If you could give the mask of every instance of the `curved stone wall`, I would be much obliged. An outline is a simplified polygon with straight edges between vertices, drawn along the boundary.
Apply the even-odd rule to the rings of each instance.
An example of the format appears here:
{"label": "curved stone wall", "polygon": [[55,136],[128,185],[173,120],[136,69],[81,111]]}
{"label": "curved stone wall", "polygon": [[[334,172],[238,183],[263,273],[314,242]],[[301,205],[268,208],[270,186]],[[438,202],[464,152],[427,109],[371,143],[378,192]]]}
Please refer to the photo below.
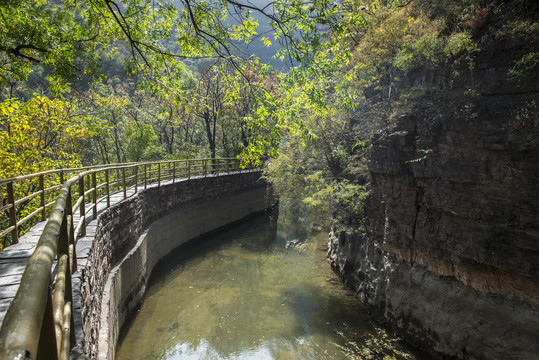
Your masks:
{"label": "curved stone wall", "polygon": [[95,241],[88,257],[88,262],[82,273],[81,294],[82,298],[81,311],[85,339],[84,350],[88,358],[113,359],[117,341],[122,326],[139,305],[146,288],[147,282],[154,267],[160,259],[179,246],[201,235],[242,219],[255,212],[263,211],[269,205],[266,199],[266,183],[260,179],[261,172],[249,172],[195,179],[149,188],[128,199],[121,202],[99,215]]}

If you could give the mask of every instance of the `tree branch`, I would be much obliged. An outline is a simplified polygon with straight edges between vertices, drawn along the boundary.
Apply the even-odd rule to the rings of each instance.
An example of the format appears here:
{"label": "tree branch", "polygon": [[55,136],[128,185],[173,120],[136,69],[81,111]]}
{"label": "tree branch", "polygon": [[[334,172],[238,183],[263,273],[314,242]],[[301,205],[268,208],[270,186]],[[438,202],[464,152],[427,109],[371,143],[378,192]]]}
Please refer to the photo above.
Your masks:
{"label": "tree branch", "polygon": [[[152,68],[148,61],[145,55],[138,46],[136,42],[131,35],[127,22],[120,9],[116,3],[110,0],[105,0],[107,7],[119,26],[126,36],[131,46],[133,57],[135,50],[139,54],[148,68]],[[117,15],[114,10],[111,5],[111,4],[117,9],[118,13]],[[119,15],[121,17],[121,21],[118,16]]]}
{"label": "tree branch", "polygon": [[4,51],[18,57],[20,57],[35,63],[39,63],[42,61],[38,59],[20,52],[22,51],[20,50],[28,49],[35,50],[42,53],[46,53],[49,51],[48,50],[29,44],[22,44],[12,49],[10,49],[0,48],[1,51]]}

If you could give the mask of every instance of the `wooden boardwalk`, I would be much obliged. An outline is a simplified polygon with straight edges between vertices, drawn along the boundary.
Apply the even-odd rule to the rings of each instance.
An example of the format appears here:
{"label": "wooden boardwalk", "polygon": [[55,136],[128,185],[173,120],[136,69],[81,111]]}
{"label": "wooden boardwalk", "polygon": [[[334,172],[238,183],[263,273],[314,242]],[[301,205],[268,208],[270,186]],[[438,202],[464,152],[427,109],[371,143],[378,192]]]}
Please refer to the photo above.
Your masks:
{"label": "wooden boardwalk", "polygon": [[[0,324],[2,323],[9,306],[17,291],[24,271],[29,259],[33,252],[46,223],[44,220],[32,227],[30,231],[25,234],[19,239],[19,243],[9,246],[0,252]],[[81,301],[80,287],[82,278],[82,270],[86,265],[88,254],[92,246],[97,227],[97,219],[92,219],[91,211],[87,216],[86,224],[86,235],[78,238],[76,242],[77,268],[76,272],[72,274],[73,290],[73,305],[76,339],[78,345],[82,344],[84,337],[82,330]],[[123,192],[111,194],[110,201],[111,206],[124,200]],[[106,200],[104,199],[98,203],[98,216],[106,207]],[[77,358],[77,354],[83,354],[80,348],[75,347],[71,358]],[[129,189],[127,192],[127,199],[135,194],[134,189]],[[75,225],[78,221],[80,214],[77,213],[73,215]],[[171,180],[161,182],[161,185],[172,183]],[[148,188],[159,186],[156,184],[147,185]],[[53,269],[53,274],[56,274],[56,262]],[[138,191],[144,190],[144,186],[139,186]]]}

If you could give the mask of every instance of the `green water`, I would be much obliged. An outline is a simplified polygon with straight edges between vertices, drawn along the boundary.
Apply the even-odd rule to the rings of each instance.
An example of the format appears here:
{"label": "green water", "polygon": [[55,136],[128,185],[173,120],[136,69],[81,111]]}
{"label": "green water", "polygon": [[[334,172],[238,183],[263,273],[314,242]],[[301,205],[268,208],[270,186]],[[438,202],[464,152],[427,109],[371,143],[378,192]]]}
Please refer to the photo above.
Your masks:
{"label": "green water", "polygon": [[117,359],[367,359],[393,359],[416,359],[399,342],[374,325],[364,308],[349,289],[345,288],[331,270],[326,260],[327,232],[312,233],[306,241],[282,221],[277,222],[269,216],[262,216],[191,246],[185,247],[159,265],[150,282],[150,286],[140,309],[129,326],[117,351]]}

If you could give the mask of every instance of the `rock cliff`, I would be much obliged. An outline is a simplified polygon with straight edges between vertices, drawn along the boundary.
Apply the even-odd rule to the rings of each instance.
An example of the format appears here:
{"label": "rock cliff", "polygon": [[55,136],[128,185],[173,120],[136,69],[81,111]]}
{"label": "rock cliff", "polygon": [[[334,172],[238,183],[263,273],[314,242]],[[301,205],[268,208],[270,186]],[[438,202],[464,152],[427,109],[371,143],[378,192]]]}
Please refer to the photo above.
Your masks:
{"label": "rock cliff", "polygon": [[[328,258],[333,268],[370,308],[374,316],[402,335],[411,343],[441,357],[465,359],[537,359],[539,351],[539,122],[536,102],[539,88],[537,74],[520,82],[508,80],[506,75],[516,54],[523,52],[523,45],[517,41],[496,42],[493,36],[484,36],[473,76],[447,86],[440,98],[432,99],[397,117],[392,125],[374,135],[369,157],[370,194],[366,203],[362,228],[354,231],[333,231],[330,235]],[[473,79],[474,95],[463,95]]]}

